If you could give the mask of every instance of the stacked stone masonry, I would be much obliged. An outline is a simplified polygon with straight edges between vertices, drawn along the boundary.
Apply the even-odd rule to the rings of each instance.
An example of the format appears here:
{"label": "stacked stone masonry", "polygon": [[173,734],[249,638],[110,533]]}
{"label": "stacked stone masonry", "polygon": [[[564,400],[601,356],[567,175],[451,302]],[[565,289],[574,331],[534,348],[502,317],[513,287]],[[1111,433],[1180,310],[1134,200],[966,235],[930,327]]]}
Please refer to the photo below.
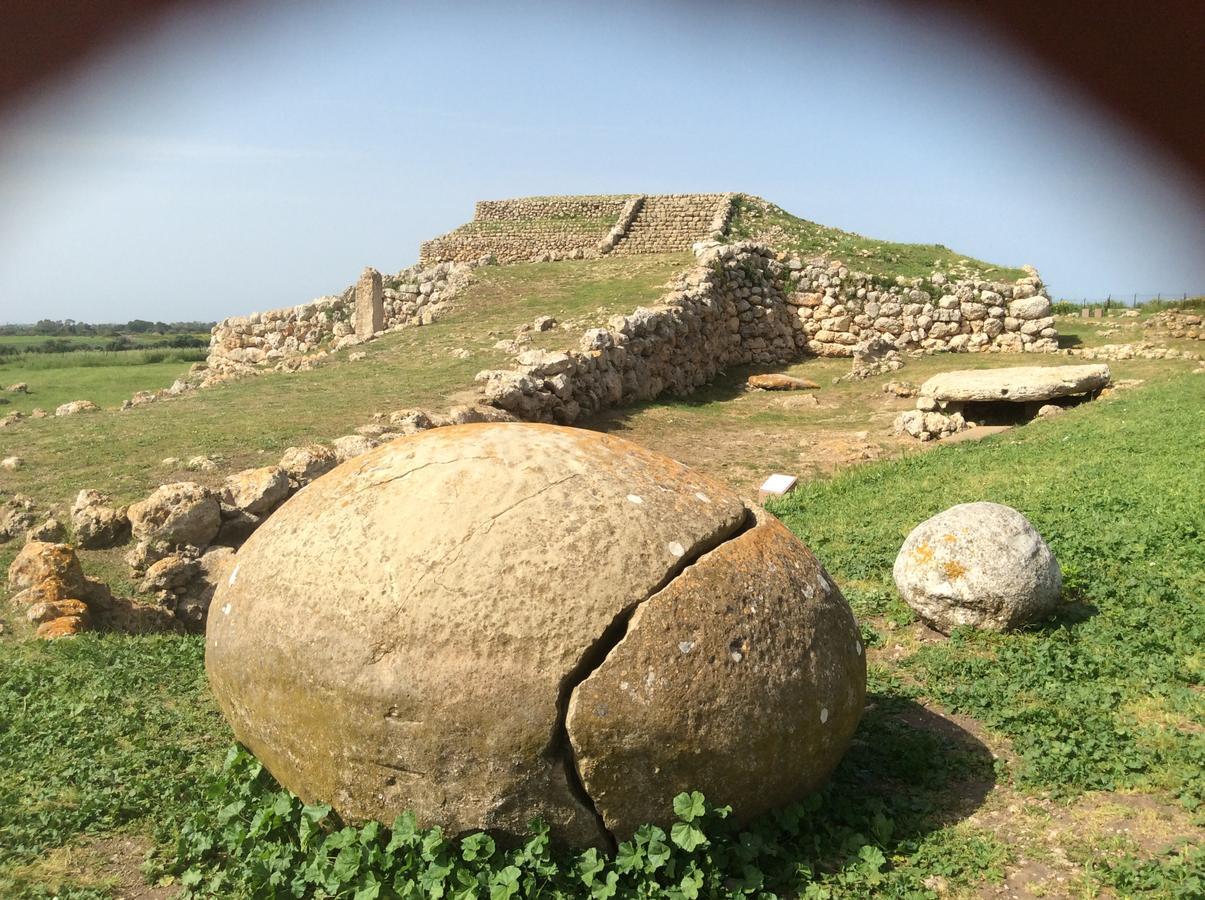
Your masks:
{"label": "stacked stone masonry", "polygon": [[617,255],[629,255],[687,251],[696,242],[722,235],[731,213],[732,199],[730,195],[700,195],[671,195],[647,197],[623,236],[616,244],[612,252]]}
{"label": "stacked stone masonry", "polygon": [[[220,373],[284,364],[299,357],[319,355],[361,342],[372,332],[432,323],[439,311],[472,281],[471,264],[440,263],[429,266],[414,266],[384,278],[369,269],[359,281],[336,296],[323,297],[306,304],[229,318],[218,323],[212,331],[207,363],[210,370]],[[379,284],[379,307],[359,304],[363,316],[361,334],[356,333],[357,294],[376,302]]]}
{"label": "stacked stone masonry", "polygon": [[478,202],[473,222],[421,245],[420,260],[424,265],[442,261],[470,262],[489,255],[501,263],[591,257],[608,253],[624,255],[686,251],[696,241],[724,235],[733,207],[733,194],[685,194],[681,195],[624,195],[605,197],[544,197]]}
{"label": "stacked stone masonry", "polygon": [[544,258],[579,258],[596,255],[600,245],[623,214],[632,195],[604,197],[542,197],[478,202],[472,222],[444,235],[423,243],[420,250],[420,264],[427,265],[443,261],[468,262],[490,255],[500,264]]}
{"label": "stacked stone masonry", "polygon": [[1056,351],[1057,335],[1036,273],[1016,283],[948,282],[936,274],[924,290],[915,282],[881,285],[836,263],[826,266],[806,265],[797,258],[780,259],[770,248],[749,242],[727,245],[707,241],[696,246],[697,265],[679,277],[658,305],[613,318],[607,327],[590,330],[582,337],[580,350],[567,353],[527,351],[519,355],[515,369],[482,372],[476,377],[486,401],[523,419],[569,423],[584,414],[668,394],[684,396],[732,365],[785,363],[806,354],[853,357],[857,347],[889,341],[899,350],[917,352]]}

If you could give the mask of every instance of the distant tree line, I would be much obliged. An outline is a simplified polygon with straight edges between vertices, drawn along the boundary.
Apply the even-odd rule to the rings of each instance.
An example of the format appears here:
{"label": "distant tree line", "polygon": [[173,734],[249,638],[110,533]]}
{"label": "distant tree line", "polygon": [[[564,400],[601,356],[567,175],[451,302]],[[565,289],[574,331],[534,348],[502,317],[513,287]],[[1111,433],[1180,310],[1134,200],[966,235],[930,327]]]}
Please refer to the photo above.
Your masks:
{"label": "distant tree line", "polygon": [[71,319],[57,320],[44,319],[32,324],[0,324],[0,335],[61,337],[66,336],[116,336],[124,334],[192,334],[211,331],[214,322],[175,322],[169,323],[136,319],[123,323],[86,323]]}
{"label": "distant tree line", "polygon": [[[0,356],[11,356],[21,353],[61,353],[85,350],[116,352],[135,349],[194,349],[208,346],[207,338],[200,336],[209,332],[214,322],[155,322],[137,319],[124,323],[85,323],[70,319],[60,320],[44,319],[32,324],[0,324]],[[42,342],[3,343],[3,337],[46,337]],[[95,338],[96,340],[80,340],[80,338]],[[131,336],[140,336],[137,341]]]}

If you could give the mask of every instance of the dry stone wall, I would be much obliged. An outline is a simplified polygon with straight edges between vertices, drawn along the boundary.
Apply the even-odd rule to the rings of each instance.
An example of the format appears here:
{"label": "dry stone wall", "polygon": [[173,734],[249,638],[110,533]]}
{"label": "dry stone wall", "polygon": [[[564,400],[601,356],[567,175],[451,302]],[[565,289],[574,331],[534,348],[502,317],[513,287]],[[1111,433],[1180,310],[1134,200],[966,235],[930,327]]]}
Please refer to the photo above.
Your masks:
{"label": "dry stone wall", "polygon": [[731,365],[784,363],[809,352],[829,356],[852,356],[887,344],[913,352],[960,351],[1049,351],[1058,348],[1051,321],[1048,326],[1049,300],[1042,294],[1036,273],[1017,286],[969,282],[949,284],[936,275],[925,291],[918,282],[877,287],[869,276],[848,272],[839,263],[829,267],[807,266],[797,258],[782,259],[768,247],[748,242],[726,245],[703,241],[696,245],[697,265],[680,277],[658,305],[613,318],[606,327],[587,331],[577,351],[556,353],[534,350],[519,354],[515,369],[485,371],[476,376],[486,401],[523,419],[570,423],[583,414],[668,394],[686,395]]}
{"label": "dry stone wall", "polygon": [[420,250],[420,264],[431,264],[442,261],[469,262],[489,256],[502,263],[559,258],[581,258],[598,254],[598,248],[627,208],[631,195],[604,197],[541,197],[494,201],[482,201],[477,204],[473,221],[447,234],[423,243]]}
{"label": "dry stone wall", "polygon": [[612,252],[617,255],[629,255],[684,251],[700,240],[722,237],[732,213],[734,194],[689,194],[653,196],[647,197],[624,234],[616,243]]}
{"label": "dry stone wall", "polygon": [[473,222],[423,244],[419,258],[424,264],[440,261],[473,261],[489,255],[501,263],[591,257],[608,253],[626,255],[683,251],[699,240],[724,235],[733,210],[734,194],[682,194],[678,195],[624,195],[604,197],[542,197],[478,202]]}
{"label": "dry stone wall", "polygon": [[[473,265],[441,263],[430,266],[414,266],[384,278],[373,270],[367,270],[360,280],[338,295],[323,297],[302,305],[229,318],[218,323],[212,331],[207,364],[210,371],[219,375],[243,372],[266,366],[293,367],[299,358],[309,358],[361,342],[373,333],[433,322],[439,311],[471,282]],[[356,330],[357,306],[361,309],[360,334]]]}
{"label": "dry stone wall", "polygon": [[881,335],[893,341],[899,350],[964,351],[982,350],[1051,352],[1057,349],[1057,334],[1049,300],[1036,270],[1014,284],[979,281],[949,282],[940,272],[919,283],[898,279],[889,283],[862,273],[851,272],[839,262],[820,267],[790,260],[790,278],[795,288],[791,303],[797,305],[809,352],[822,356],[852,356],[854,345]]}

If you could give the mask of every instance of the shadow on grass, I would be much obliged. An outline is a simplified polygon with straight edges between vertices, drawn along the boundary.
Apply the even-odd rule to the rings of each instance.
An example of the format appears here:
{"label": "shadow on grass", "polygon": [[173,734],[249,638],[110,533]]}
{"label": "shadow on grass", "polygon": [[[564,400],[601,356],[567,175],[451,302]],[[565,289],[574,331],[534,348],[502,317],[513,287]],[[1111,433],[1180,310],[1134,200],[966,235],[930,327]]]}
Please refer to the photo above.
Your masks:
{"label": "shadow on grass", "polygon": [[718,374],[711,383],[700,386],[688,395],[680,396],[665,393],[654,399],[626,405],[622,407],[603,410],[579,421],[578,427],[609,433],[626,431],[628,421],[650,408],[672,409],[676,407],[695,409],[732,400],[746,393],[746,381],[751,375],[784,371],[791,364],[770,364],[764,365],[735,366]]}
{"label": "shadow on grass", "polygon": [[862,807],[865,812],[881,811],[893,820],[893,843],[909,844],[978,810],[996,783],[996,760],[991,750],[979,739],[956,722],[898,694],[883,692],[868,693],[864,716],[850,748],[826,791],[832,802],[852,810]]}
{"label": "shadow on grass", "polygon": [[1081,346],[1083,342],[1079,335],[1072,334],[1059,334],[1057,341],[1057,345],[1059,349],[1066,349]]}

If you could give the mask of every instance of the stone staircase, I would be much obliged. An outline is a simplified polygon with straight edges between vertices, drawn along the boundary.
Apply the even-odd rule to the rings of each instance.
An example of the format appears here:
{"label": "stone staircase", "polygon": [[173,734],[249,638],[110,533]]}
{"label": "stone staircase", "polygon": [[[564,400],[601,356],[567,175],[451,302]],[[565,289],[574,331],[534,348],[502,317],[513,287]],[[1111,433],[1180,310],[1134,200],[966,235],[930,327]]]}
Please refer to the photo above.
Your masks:
{"label": "stone staircase", "polygon": [[695,243],[708,238],[714,230],[723,230],[726,226],[732,202],[731,194],[691,194],[687,195],[648,195],[626,231],[609,253],[619,256],[686,251]]}

